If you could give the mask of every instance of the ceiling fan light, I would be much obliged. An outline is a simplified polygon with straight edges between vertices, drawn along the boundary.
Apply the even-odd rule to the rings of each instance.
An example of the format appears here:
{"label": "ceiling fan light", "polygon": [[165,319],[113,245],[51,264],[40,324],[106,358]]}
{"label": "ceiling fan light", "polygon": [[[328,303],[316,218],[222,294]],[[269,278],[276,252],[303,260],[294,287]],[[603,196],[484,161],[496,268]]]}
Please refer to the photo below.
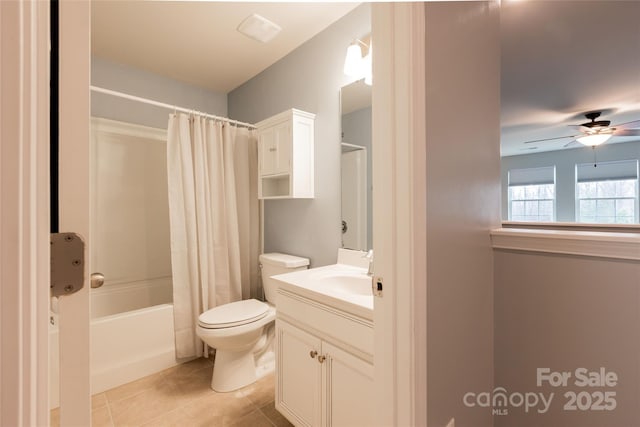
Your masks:
{"label": "ceiling fan light", "polygon": [[607,141],[612,137],[612,133],[596,133],[592,134],[583,136],[576,138],[577,141],[586,146],[597,146]]}

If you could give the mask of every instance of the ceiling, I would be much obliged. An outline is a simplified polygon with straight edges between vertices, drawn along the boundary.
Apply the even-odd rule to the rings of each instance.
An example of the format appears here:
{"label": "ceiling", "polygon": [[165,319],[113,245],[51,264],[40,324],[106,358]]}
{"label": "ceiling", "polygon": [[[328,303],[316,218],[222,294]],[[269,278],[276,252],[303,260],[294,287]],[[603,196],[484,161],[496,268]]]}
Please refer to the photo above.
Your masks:
{"label": "ceiling", "polygon": [[[295,3],[180,1],[127,1],[93,0],[92,5],[92,53],[99,57],[141,69],[220,92],[227,93],[256,75],[326,28],[356,7],[360,3]],[[236,31],[237,25],[254,12],[281,26],[282,30],[273,40],[265,44],[254,40]]]}
{"label": "ceiling", "polygon": [[[567,125],[585,123],[583,113],[594,110],[603,111],[602,119],[611,120],[612,125],[640,119],[640,1],[586,0],[542,1],[538,0],[512,1],[501,2],[501,99],[502,155],[514,155],[562,149],[571,139],[529,144],[525,141],[577,134]],[[217,91],[227,93],[264,70],[356,7],[360,3],[296,3],[179,1],[94,1],[92,5],[92,52],[97,56]],[[282,27],[282,32],[266,45],[238,33],[236,27],[251,13],[260,14]],[[625,142],[634,138],[613,137],[608,143]],[[578,143],[568,148],[579,148]]]}
{"label": "ceiling", "polygon": [[[577,134],[569,125],[587,122],[582,113],[595,110],[604,111],[601,119],[611,120],[612,125],[640,119],[640,2],[636,1],[536,1],[502,2],[501,17],[502,60],[501,79],[501,99],[502,155],[514,155],[561,149],[573,139],[523,145],[524,141]],[[613,137],[610,142],[623,142],[639,138]],[[576,143],[571,148],[582,147]]]}

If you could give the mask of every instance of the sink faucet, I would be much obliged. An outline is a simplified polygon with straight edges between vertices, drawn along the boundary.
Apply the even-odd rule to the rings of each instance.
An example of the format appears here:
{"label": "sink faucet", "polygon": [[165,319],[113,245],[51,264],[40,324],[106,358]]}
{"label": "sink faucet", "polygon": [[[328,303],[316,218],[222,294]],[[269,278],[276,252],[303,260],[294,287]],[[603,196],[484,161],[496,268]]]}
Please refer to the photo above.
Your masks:
{"label": "sink faucet", "polygon": [[368,270],[367,274],[368,276],[372,276],[373,274],[373,256],[374,254],[373,249],[370,249],[364,256],[363,254],[363,258],[367,258],[369,262]]}

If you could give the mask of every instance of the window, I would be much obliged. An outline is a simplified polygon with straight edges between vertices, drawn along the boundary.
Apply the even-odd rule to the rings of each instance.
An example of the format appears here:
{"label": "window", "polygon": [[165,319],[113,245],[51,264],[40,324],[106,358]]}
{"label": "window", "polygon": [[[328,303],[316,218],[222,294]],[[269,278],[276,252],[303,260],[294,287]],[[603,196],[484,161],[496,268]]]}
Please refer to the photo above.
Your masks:
{"label": "window", "polygon": [[596,164],[581,164],[576,166],[576,218],[577,222],[592,223],[629,224],[638,222],[638,160],[629,161],[604,162]]}
{"label": "window", "polygon": [[549,222],[555,220],[555,167],[549,167],[522,169],[514,169],[509,171],[508,208],[508,218],[512,221],[541,222]]}

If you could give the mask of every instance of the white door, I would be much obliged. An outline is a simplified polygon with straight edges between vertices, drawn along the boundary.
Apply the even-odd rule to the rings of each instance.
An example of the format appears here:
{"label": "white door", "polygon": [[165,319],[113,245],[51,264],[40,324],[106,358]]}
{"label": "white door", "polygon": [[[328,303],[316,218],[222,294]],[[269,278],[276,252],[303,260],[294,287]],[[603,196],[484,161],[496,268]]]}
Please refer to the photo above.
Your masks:
{"label": "white door", "polygon": [[90,289],[89,278],[91,271],[89,263],[89,216],[90,112],[90,33],[91,11],[90,2],[69,1],[59,1],[59,101],[58,105],[59,143],[59,231],[79,233],[85,242],[85,286],[76,293],[61,297],[59,301],[59,367],[60,425],[65,426],[90,426],[90,401],[89,329],[90,317],[89,294]]}
{"label": "white door", "polygon": [[278,374],[278,381],[276,385],[276,408],[297,426],[321,426],[321,392],[322,383],[321,378],[322,364],[317,362],[317,356],[321,354],[321,339],[310,334],[281,320],[276,320],[276,352],[277,356],[276,367]]}
{"label": "white door", "polygon": [[322,342],[322,354],[327,357],[323,364],[326,372],[323,376],[325,383],[323,393],[326,398],[325,404],[327,408],[323,411],[328,417],[324,425],[334,427],[368,427],[376,425],[374,369],[372,364],[360,359],[345,351],[326,342]]}
{"label": "white door", "polygon": [[374,330],[375,340],[374,355],[377,425],[386,426],[426,425],[426,351],[427,347],[426,326],[426,166],[425,119],[426,115],[425,60],[425,4],[421,2],[381,2],[372,4],[372,42],[374,46],[372,100],[373,193],[374,277],[383,283],[383,296],[374,298]]}
{"label": "white door", "polygon": [[272,175],[288,173],[291,155],[291,122],[287,121],[270,127],[260,132],[259,139],[259,149],[261,152],[260,175]]}

